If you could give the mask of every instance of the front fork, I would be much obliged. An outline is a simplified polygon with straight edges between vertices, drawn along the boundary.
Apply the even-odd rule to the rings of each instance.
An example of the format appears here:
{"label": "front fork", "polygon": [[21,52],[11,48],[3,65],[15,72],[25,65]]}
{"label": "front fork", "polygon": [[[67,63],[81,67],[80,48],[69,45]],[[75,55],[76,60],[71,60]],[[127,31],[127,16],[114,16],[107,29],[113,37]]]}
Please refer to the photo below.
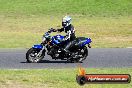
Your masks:
{"label": "front fork", "polygon": [[91,48],[91,46],[92,45],[88,44],[88,47]]}
{"label": "front fork", "polygon": [[44,50],[45,52],[45,46],[43,46],[43,47],[40,51],[36,56],[36,57],[40,57],[43,53]]}

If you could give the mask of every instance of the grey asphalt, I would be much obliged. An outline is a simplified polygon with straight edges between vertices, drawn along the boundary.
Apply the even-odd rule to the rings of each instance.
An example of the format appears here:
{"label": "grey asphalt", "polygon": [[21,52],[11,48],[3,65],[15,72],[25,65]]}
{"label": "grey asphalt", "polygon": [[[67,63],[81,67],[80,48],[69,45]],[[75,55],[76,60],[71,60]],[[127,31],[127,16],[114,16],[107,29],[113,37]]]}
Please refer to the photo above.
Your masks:
{"label": "grey asphalt", "polygon": [[[89,49],[89,55],[85,61],[82,62],[84,63],[80,63],[81,65],[82,66],[86,68],[110,68],[108,67],[117,68],[128,67],[132,67],[132,48],[92,48],[94,49]],[[76,63],[71,63],[66,61],[56,60],[52,60],[51,57],[46,55],[42,62],[38,63],[26,63],[25,54],[27,50],[28,49],[0,49],[0,69],[36,69],[53,68],[75,68],[80,64]]]}

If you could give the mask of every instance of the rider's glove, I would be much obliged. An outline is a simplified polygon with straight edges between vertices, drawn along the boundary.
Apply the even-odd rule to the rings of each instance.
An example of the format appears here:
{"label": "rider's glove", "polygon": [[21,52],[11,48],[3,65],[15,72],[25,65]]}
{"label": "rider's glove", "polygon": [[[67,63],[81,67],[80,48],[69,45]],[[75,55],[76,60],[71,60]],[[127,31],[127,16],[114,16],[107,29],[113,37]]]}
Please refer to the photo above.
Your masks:
{"label": "rider's glove", "polygon": [[56,29],[52,29],[53,33],[54,32],[58,31]]}
{"label": "rider's glove", "polygon": [[51,32],[55,32],[58,31],[52,28],[50,28],[48,32],[51,33]]}

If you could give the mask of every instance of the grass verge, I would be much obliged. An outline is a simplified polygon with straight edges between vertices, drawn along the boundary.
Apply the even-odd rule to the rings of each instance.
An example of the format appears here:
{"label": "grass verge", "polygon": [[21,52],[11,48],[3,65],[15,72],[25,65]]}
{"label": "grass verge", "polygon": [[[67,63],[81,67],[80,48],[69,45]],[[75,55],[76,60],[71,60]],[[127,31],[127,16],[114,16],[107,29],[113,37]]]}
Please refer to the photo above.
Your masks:
{"label": "grass verge", "polygon": [[47,31],[48,28],[57,26],[61,27],[61,20],[63,16],[67,14],[71,15],[73,19],[73,23],[77,31],[76,32],[77,36],[80,36],[91,37],[93,41],[92,46],[95,48],[106,48],[104,47],[111,48],[119,48],[132,47],[132,0],[0,0],[0,48],[25,48],[30,47],[35,43],[40,43],[41,41],[41,37],[43,34],[43,32]]}
{"label": "grass verge", "polygon": [[[132,47],[132,29],[131,31],[132,25],[132,18],[130,17],[119,17],[115,18],[111,17],[110,18],[104,17],[95,17],[79,16],[73,15],[73,25],[75,26],[76,32],[77,37],[81,36],[90,37],[92,40],[92,47],[95,48],[121,48]],[[32,46],[34,44],[39,43],[41,42],[41,38],[44,32],[45,32],[51,27],[56,28],[60,28],[61,26],[61,17],[51,16],[40,17],[36,16],[30,17],[9,17],[1,16],[0,22],[0,48],[28,48]],[[53,34],[54,35],[57,33]]]}
{"label": "grass verge", "polygon": [[[3,88],[36,88],[36,87],[39,88],[78,88],[80,87],[76,82],[75,78],[77,73],[78,73],[78,69],[47,69],[39,70],[41,69],[35,70],[13,70],[1,69],[0,72],[0,87]],[[85,70],[87,71],[86,72],[91,74],[109,74],[107,73],[116,74],[128,74],[132,75],[132,68],[89,68]],[[120,88],[130,88],[132,87],[132,83],[128,84],[87,84],[81,87],[84,88],[115,88],[113,87]]]}
{"label": "grass verge", "polygon": [[25,15],[29,16],[34,15],[50,15],[48,14],[60,15],[69,13],[72,14],[78,14],[90,16],[103,16],[107,17],[114,16],[131,16],[132,12],[132,1],[130,0],[0,0],[0,14],[4,14],[8,15],[12,14],[16,16],[21,15]]}

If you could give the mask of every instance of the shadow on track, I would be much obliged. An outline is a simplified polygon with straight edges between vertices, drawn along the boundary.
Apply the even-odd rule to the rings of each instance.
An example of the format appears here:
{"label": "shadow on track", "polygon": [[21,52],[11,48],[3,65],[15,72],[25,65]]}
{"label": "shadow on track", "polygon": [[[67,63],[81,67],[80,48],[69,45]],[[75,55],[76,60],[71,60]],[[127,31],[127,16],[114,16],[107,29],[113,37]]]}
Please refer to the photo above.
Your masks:
{"label": "shadow on track", "polygon": [[[39,62],[37,63],[73,63],[75,62],[65,61],[54,61],[46,60],[42,60]],[[19,62],[22,63],[29,63],[27,62]]]}
{"label": "shadow on track", "polygon": [[38,63],[72,63],[74,62],[66,61],[54,61],[46,60],[42,60]]}

